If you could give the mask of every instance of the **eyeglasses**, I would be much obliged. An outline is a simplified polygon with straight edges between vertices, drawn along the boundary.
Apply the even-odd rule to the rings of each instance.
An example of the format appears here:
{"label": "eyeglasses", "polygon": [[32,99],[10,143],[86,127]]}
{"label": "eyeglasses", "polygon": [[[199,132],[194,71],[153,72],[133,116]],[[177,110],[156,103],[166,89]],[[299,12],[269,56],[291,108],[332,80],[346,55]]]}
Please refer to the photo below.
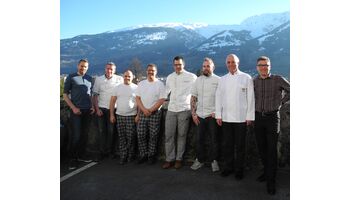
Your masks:
{"label": "eyeglasses", "polygon": [[271,65],[266,64],[259,64],[256,66],[261,67],[267,67]]}

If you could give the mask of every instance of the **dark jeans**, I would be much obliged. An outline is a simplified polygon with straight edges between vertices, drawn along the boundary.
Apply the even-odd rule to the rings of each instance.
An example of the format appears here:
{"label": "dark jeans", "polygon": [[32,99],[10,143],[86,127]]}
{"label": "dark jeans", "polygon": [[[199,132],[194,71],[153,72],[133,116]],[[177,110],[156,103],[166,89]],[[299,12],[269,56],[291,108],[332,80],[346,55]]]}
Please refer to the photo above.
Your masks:
{"label": "dark jeans", "polygon": [[267,182],[275,182],[276,171],[277,169],[277,145],[279,129],[279,123],[280,121],[279,117],[279,113],[277,111],[263,116],[262,113],[256,112],[255,117],[254,128],[257,144],[261,158],[264,167],[264,171]]}
{"label": "dark jeans", "polygon": [[209,137],[210,143],[210,158],[209,156],[210,161],[217,160],[218,158],[218,147],[217,132],[218,134],[216,119],[211,117],[203,118],[198,117],[200,124],[198,125],[197,132],[197,144],[196,142],[197,156],[199,162],[204,162],[205,156],[205,143],[206,135],[210,136]]}
{"label": "dark jeans", "polygon": [[110,110],[105,108],[99,108],[103,113],[102,117],[97,116],[98,128],[98,142],[99,152],[102,154],[110,154],[115,153],[115,144],[114,140],[116,136],[115,133],[115,126],[110,121]]}
{"label": "dark jeans", "polygon": [[224,171],[225,170],[232,171],[243,172],[245,162],[245,158],[246,134],[247,127],[246,122],[240,123],[236,123],[222,122],[223,144]]}
{"label": "dark jeans", "polygon": [[72,133],[70,136],[70,158],[72,159],[76,159],[80,157],[84,157],[86,153],[86,147],[88,136],[88,129],[90,125],[91,120],[90,109],[80,109],[81,113],[82,114],[78,115],[74,114],[71,110],[70,117],[72,125]]}

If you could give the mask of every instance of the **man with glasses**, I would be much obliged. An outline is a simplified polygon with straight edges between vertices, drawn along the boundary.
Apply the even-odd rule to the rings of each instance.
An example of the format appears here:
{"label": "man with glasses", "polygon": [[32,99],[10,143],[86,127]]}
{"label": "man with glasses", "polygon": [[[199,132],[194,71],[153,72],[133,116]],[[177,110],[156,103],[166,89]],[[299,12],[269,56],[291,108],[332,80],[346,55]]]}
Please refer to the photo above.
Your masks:
{"label": "man with glasses", "polygon": [[247,126],[252,124],[253,119],[254,121],[255,110],[253,81],[250,75],[240,71],[238,67],[239,65],[239,58],[234,54],[229,54],[226,59],[226,65],[229,72],[220,79],[216,93],[216,99],[215,103],[216,107],[215,117],[219,126],[222,126],[223,138],[223,147],[224,169],[221,173],[221,176],[225,177],[234,172],[236,180],[241,180],[243,177],[243,173],[245,161],[245,152],[246,134]]}
{"label": "man with glasses", "polygon": [[210,139],[210,159],[211,163],[212,171],[215,172],[219,171],[219,167],[217,162],[218,156],[217,126],[215,116],[215,95],[218,84],[220,78],[213,73],[215,67],[212,59],[208,58],[204,58],[202,69],[203,73],[200,77],[196,79],[191,91],[191,107],[192,117],[193,121],[197,127],[197,137],[196,148],[197,158],[190,169],[197,170],[204,165],[205,155],[205,142],[206,134]]}
{"label": "man with glasses", "polygon": [[258,76],[254,78],[255,104],[255,125],[254,127],[257,144],[265,172],[256,179],[260,182],[267,181],[267,190],[268,194],[273,195],[276,193],[275,185],[275,181],[277,166],[277,143],[280,125],[280,121],[279,110],[282,104],[289,101],[290,84],[286,79],[278,75],[273,75],[270,73],[271,67],[271,63],[269,58],[265,56],[262,56],[257,59],[257,70],[259,74]]}
{"label": "man with glasses", "polygon": [[91,162],[91,160],[87,158],[86,151],[86,146],[88,135],[88,128],[90,124],[91,120],[91,115],[95,112],[92,102],[91,92],[92,84],[92,77],[86,74],[89,64],[87,59],[81,59],[78,63],[77,68],[77,72],[69,75],[66,79],[64,85],[63,97],[65,101],[71,110],[70,117],[73,129],[70,139],[70,154],[69,169],[72,170],[78,168],[78,161],[87,162]]}
{"label": "man with glasses", "polygon": [[115,154],[115,149],[113,141],[115,138],[115,134],[114,136],[115,130],[114,125],[110,122],[109,115],[110,117],[109,105],[112,94],[115,87],[123,82],[123,78],[115,74],[116,69],[116,65],[112,62],[108,62],[105,66],[105,74],[96,78],[93,89],[94,98],[93,96],[94,104],[98,121],[98,134],[99,132],[98,139],[99,149],[100,155],[98,156],[98,160],[102,159],[110,155]]}
{"label": "man with glasses", "polygon": [[148,160],[148,164],[154,164],[156,161],[156,150],[158,138],[160,127],[161,113],[160,109],[166,98],[165,90],[165,86],[161,81],[156,78],[157,72],[157,66],[154,64],[148,64],[147,69],[147,79],[140,82],[136,91],[136,101],[139,109],[139,113],[140,119],[138,123],[137,129],[137,133],[139,152],[139,156],[138,165]]}
{"label": "man with glasses", "polygon": [[[173,60],[174,72],[170,74],[167,78],[166,83],[166,92],[167,96],[170,92],[170,99],[167,113],[165,121],[165,148],[166,160],[162,167],[163,169],[167,169],[173,166],[175,160],[175,169],[178,169],[182,167],[182,157],[185,150],[187,132],[190,124],[191,113],[190,108],[190,100],[191,96],[190,91],[193,84],[197,77],[195,74],[189,72],[184,69],[185,65],[184,58],[180,56],[176,56]],[[175,140],[176,130],[178,131],[177,140],[177,148],[175,153]]]}

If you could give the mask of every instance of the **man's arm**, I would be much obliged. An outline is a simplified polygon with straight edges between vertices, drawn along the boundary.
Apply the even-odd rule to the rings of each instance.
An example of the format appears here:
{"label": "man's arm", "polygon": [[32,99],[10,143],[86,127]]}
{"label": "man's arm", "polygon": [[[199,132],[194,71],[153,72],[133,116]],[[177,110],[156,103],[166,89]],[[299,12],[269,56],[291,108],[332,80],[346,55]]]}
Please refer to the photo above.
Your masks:
{"label": "man's arm", "polygon": [[117,98],[116,96],[111,96],[109,108],[110,112],[110,121],[111,123],[115,123],[116,121],[114,113],[115,113],[115,105]]}
{"label": "man's arm", "polygon": [[221,80],[223,79],[220,79],[216,92],[215,99],[215,118],[218,120],[216,120],[218,125],[221,126],[222,126],[222,108],[221,97],[222,99],[221,95],[222,95],[221,91],[221,87],[222,81]]}
{"label": "man's arm", "polygon": [[98,96],[99,98],[98,94],[94,94],[93,97],[93,103],[96,113],[98,116],[102,116],[103,114],[103,112],[99,109],[98,102]]}
{"label": "man's arm", "polygon": [[151,114],[151,112],[147,109],[145,108],[141,100],[141,97],[140,96],[136,96],[136,100],[137,106],[144,114],[146,116],[150,116]]}
{"label": "man's arm", "polygon": [[162,106],[165,100],[165,98],[163,98],[159,99],[150,109],[147,109],[151,112],[157,111],[158,110],[160,106]]}
{"label": "man's arm", "polygon": [[192,95],[191,98],[190,105],[191,103],[191,110],[193,122],[198,126],[200,122],[196,113],[197,107],[197,97]]}
{"label": "man's arm", "polygon": [[70,98],[69,98],[67,93],[64,93],[63,96],[64,100],[73,112],[74,114],[78,115],[82,114],[81,113],[80,109],[75,106],[72,102]]}
{"label": "man's arm", "polygon": [[280,82],[280,88],[285,92],[284,96],[281,101],[282,103],[283,104],[289,101],[290,99],[290,84],[285,78],[281,77]]}

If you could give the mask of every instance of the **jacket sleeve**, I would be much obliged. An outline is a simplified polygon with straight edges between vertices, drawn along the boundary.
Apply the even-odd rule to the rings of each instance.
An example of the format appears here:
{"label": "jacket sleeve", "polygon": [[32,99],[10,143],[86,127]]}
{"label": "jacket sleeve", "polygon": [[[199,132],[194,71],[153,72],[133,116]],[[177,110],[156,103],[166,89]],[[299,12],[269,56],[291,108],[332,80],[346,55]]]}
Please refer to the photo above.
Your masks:
{"label": "jacket sleeve", "polygon": [[221,90],[222,86],[222,79],[220,79],[218,85],[216,92],[215,103],[215,118],[218,119],[222,119],[222,88]]}
{"label": "jacket sleeve", "polygon": [[251,78],[250,77],[248,81],[247,102],[248,100],[247,105],[248,105],[247,109],[247,113],[246,120],[250,120],[254,121],[255,119],[255,103],[254,88],[253,79]]}

